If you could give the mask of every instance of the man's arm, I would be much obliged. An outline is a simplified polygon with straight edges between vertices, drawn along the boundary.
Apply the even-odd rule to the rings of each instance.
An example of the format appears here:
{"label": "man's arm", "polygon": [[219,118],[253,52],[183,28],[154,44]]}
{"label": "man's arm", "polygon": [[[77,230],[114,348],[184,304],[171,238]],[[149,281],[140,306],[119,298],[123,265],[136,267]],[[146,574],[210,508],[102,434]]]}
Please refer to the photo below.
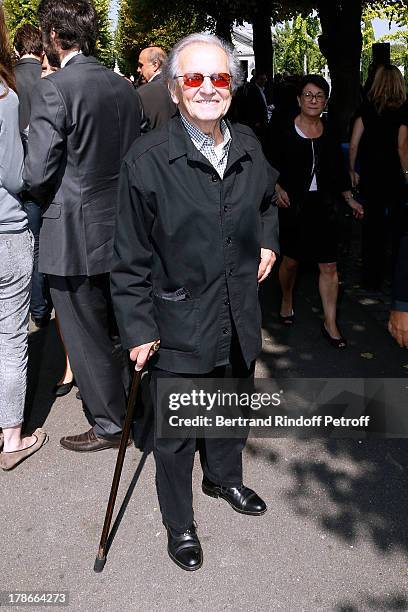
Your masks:
{"label": "man's arm", "polygon": [[126,348],[130,349],[133,359],[142,350],[147,356],[151,350],[147,347],[160,337],[154,317],[152,295],[151,269],[152,263],[152,254],[150,235],[155,215],[154,206],[148,199],[141,184],[140,173],[136,171],[132,164],[125,161],[122,165],[120,175],[114,249],[113,264],[111,275],[111,292],[122,344]]}
{"label": "man's arm", "polygon": [[30,192],[33,198],[46,206],[53,197],[58,185],[58,180],[62,162],[66,149],[66,135],[67,131],[66,118],[66,110],[59,92],[50,79],[44,78],[37,84],[32,97],[32,102],[27,156],[26,156],[24,173],[25,189]]}
{"label": "man's arm", "polygon": [[145,111],[144,105],[143,102],[143,97],[141,94],[141,92],[136,90],[136,92],[139,102],[141,115],[140,126],[140,130],[141,134],[149,133],[148,132],[152,130],[151,129],[150,120]]}
{"label": "man's arm", "polygon": [[263,282],[269,275],[276,260],[276,256],[279,252],[279,232],[278,211],[277,207],[274,203],[274,199],[276,183],[278,177],[278,173],[265,159],[265,163],[267,167],[268,179],[268,186],[261,205],[260,209],[262,224],[262,237],[260,258],[260,262],[258,270],[258,283]]}

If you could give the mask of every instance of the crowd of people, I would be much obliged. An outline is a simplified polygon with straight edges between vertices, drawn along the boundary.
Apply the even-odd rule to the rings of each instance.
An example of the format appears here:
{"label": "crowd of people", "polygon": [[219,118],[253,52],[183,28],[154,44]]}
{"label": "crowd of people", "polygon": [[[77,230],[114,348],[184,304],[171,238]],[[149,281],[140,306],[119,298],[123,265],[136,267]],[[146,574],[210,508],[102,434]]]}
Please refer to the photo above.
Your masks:
{"label": "crowd of people", "polygon": [[[29,311],[37,327],[48,326],[53,307],[66,354],[66,371],[54,390],[56,395],[68,393],[76,382],[91,429],[62,437],[59,444],[70,452],[92,452],[119,447],[130,379],[129,356],[137,371],[148,366],[155,418],[160,420],[159,382],[164,378],[252,378],[262,342],[258,287],[269,275],[279,254],[282,300],[279,318],[283,325],[295,325],[293,295],[299,261],[310,260],[319,265],[319,289],[324,312],[322,334],[335,349],[346,349],[347,341],[337,325],[337,231],[333,205],[340,198],[365,225],[364,254],[366,281],[380,283],[385,214],[392,220],[397,283],[390,332],[408,349],[408,314],[407,243],[402,234],[405,185],[408,172],[408,116],[402,76],[395,67],[380,68],[356,119],[350,145],[350,173],[344,163],[340,144],[322,116],[329,97],[329,85],[321,75],[306,75],[297,84],[295,109],[277,119],[264,91],[267,76],[255,73],[252,83],[244,86],[240,64],[227,43],[209,34],[191,34],[177,43],[168,56],[158,47],[143,48],[138,58],[139,87],[100,64],[92,55],[98,35],[96,12],[90,0],[41,0],[37,11],[42,32],[27,24],[17,30],[13,43],[18,62],[12,60],[2,7],[0,15],[0,422],[2,428],[0,466],[7,472],[44,446],[48,438],[43,428],[23,436],[27,368]],[[204,559],[194,520],[191,471],[197,446],[200,450],[204,494],[223,499],[237,512],[257,517],[267,511],[266,503],[242,481],[242,452],[247,438],[196,440],[194,433],[174,439],[154,437],[157,490],[171,558],[182,570],[197,570]],[[232,96],[237,91],[250,110],[240,123],[230,120]],[[360,184],[362,199],[357,201],[354,190]]]}

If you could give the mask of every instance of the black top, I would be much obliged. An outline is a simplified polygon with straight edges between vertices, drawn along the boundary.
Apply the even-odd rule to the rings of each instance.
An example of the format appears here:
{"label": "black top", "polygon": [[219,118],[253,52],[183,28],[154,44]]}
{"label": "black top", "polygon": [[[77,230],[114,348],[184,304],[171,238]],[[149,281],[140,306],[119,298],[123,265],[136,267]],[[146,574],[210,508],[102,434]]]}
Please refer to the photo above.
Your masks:
{"label": "black top", "polygon": [[[267,156],[272,166],[280,172],[279,184],[288,194],[291,200],[296,200],[305,196],[308,193],[314,171],[316,174],[317,188],[321,195],[336,195],[351,188],[340,144],[325,124],[323,132],[319,138],[311,139],[300,136],[296,130],[293,119],[279,126],[275,126],[269,130],[266,151]],[[313,168],[313,156],[316,162]]]}
{"label": "black top", "polygon": [[398,133],[401,125],[408,125],[408,103],[403,104],[399,109],[388,109],[379,115],[372,103],[366,102],[360,108],[357,114],[363,120],[364,130],[359,147],[359,162],[362,187],[373,182],[373,177],[382,177],[382,183],[388,182],[387,188],[404,184],[404,178],[398,153]]}
{"label": "black top", "polygon": [[176,106],[172,100],[168,89],[160,73],[151,81],[141,86],[137,89],[137,93],[141,100],[142,114],[141,130],[144,134],[149,131],[162,126],[175,114],[177,110]]}

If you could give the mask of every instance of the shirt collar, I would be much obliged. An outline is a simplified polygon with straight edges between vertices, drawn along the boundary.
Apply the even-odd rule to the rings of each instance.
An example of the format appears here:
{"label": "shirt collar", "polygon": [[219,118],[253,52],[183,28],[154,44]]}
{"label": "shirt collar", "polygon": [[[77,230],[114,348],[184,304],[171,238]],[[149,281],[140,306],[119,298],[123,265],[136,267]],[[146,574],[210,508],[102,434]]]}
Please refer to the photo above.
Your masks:
{"label": "shirt collar", "polygon": [[148,81],[149,82],[151,82],[157,77],[161,74],[161,70],[157,70],[159,71],[156,71]]}
{"label": "shirt collar", "polygon": [[71,59],[77,55],[79,54],[83,54],[81,50],[76,50],[74,51],[73,51],[66,56],[64,58],[61,62],[61,68],[64,68],[65,66],[69,61]]}
{"label": "shirt collar", "polygon": [[[215,147],[215,143],[214,139],[210,136],[201,131],[198,127],[194,125],[185,118],[183,114],[180,113],[181,118],[182,122],[192,141],[199,151],[206,145],[210,145]],[[232,138],[230,131],[224,119],[222,119],[220,126],[221,132],[223,136],[223,147],[228,146]]]}

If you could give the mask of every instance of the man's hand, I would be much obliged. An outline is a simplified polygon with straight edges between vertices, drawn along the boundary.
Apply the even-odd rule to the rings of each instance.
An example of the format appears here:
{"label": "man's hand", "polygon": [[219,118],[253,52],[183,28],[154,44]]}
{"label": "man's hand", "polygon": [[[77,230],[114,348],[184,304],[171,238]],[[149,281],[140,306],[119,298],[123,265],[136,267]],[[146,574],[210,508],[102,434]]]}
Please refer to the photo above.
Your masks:
{"label": "man's hand", "polygon": [[388,325],[388,329],[390,333],[400,346],[404,348],[408,348],[408,312],[403,312],[391,310],[390,317]]}
{"label": "man's hand", "polygon": [[157,345],[160,341],[159,339],[154,341],[129,349],[130,353],[130,359],[136,362],[135,366],[135,370],[138,371],[142,370],[148,360],[158,349],[152,349],[153,345]]}
{"label": "man's hand", "polygon": [[267,278],[270,273],[273,266],[276,260],[276,254],[272,250],[268,249],[261,248],[261,259],[258,270],[258,283],[262,282]]}

